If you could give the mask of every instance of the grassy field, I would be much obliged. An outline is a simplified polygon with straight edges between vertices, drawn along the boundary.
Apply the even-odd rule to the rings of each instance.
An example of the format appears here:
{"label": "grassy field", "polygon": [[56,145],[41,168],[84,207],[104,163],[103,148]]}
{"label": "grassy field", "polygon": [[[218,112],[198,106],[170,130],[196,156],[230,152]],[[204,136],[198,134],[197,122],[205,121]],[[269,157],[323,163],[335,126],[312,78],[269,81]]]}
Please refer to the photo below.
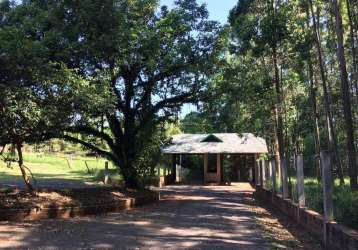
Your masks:
{"label": "grassy field", "polygon": [[[72,158],[69,156],[59,154],[57,155],[47,155],[24,153],[24,165],[29,168],[39,183],[42,180],[50,180],[52,179],[78,181],[82,182],[89,181],[98,181],[103,180],[104,173],[105,159],[88,157],[79,157],[77,156]],[[0,161],[0,183],[8,183],[14,181],[22,181],[20,170],[16,162],[12,163],[11,168],[8,168],[4,162]],[[109,170],[113,179],[120,179],[120,175],[116,174],[117,170],[109,162]],[[87,162],[88,169],[86,166]]]}

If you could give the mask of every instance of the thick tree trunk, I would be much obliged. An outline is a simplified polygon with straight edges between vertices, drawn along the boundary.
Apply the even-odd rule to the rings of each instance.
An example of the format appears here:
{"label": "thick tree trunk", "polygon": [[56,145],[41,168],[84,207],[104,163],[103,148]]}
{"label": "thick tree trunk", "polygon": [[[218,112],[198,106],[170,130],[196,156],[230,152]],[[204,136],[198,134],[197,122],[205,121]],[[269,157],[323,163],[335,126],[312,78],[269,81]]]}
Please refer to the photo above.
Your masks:
{"label": "thick tree trunk", "polygon": [[125,183],[125,187],[127,188],[136,189],[141,188],[140,183],[136,174],[132,171],[128,169],[127,169],[123,171],[122,172]]}
{"label": "thick tree trunk", "polygon": [[340,179],[340,184],[344,184],[343,170],[338,149],[338,145],[333,125],[333,121],[331,109],[331,105],[327,86],[327,82],[325,69],[322,51],[321,47],[321,43],[318,26],[316,19],[314,10],[312,0],[309,0],[309,3],[311,11],[313,23],[314,39],[316,43],[320,70],[321,77],[323,90],[324,101],[324,105],[326,116],[326,123],[327,127],[328,139],[329,150],[334,153],[337,165],[337,172]]}
{"label": "thick tree trunk", "polygon": [[138,176],[138,174],[136,170],[131,161],[123,161],[121,162],[123,163],[119,164],[121,171],[121,173],[124,179],[126,189],[127,188],[136,189],[141,188],[140,182]]}
{"label": "thick tree trunk", "polygon": [[333,4],[336,21],[337,48],[337,54],[341,76],[341,92],[343,104],[344,117],[345,121],[347,146],[348,152],[348,163],[350,178],[350,185],[352,189],[358,189],[357,177],[356,160],[354,139],[354,135],[352,113],[349,88],[347,69],[346,66],[346,61],[344,49],[343,32],[342,17],[340,11],[340,4],[337,0],[333,0]]}

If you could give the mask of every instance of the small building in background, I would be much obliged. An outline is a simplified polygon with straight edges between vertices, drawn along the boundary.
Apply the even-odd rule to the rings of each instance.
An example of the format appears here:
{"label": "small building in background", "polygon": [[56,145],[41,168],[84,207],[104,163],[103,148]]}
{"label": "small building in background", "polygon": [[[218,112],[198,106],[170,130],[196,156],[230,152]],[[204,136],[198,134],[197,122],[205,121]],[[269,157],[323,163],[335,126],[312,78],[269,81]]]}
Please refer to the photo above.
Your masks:
{"label": "small building in background", "polygon": [[218,184],[226,182],[254,181],[255,175],[255,161],[263,154],[267,154],[268,150],[265,140],[250,133],[236,134],[238,133],[214,133],[212,134],[182,134],[174,135],[170,143],[162,147],[162,153],[172,155],[173,163],[171,171],[172,182],[182,182],[181,173],[183,157],[190,155],[195,155],[202,156],[202,181],[205,183],[213,183]]}

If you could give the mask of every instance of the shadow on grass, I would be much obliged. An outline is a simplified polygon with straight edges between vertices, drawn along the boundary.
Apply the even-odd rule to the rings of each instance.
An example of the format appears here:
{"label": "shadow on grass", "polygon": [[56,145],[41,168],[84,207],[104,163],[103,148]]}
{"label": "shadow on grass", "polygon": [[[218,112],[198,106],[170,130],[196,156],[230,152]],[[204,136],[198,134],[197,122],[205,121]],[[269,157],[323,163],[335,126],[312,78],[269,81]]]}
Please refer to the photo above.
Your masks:
{"label": "shadow on grass", "polygon": [[[38,173],[34,174],[36,181],[32,180],[31,181],[34,186],[38,188],[42,188],[46,187],[53,188],[69,188],[84,187],[93,185],[95,180],[94,176],[88,174],[84,171],[71,171],[70,173],[58,174],[54,174],[44,173],[46,174]],[[0,174],[0,187],[9,187],[23,189],[27,189],[21,176],[19,175],[1,171]]]}

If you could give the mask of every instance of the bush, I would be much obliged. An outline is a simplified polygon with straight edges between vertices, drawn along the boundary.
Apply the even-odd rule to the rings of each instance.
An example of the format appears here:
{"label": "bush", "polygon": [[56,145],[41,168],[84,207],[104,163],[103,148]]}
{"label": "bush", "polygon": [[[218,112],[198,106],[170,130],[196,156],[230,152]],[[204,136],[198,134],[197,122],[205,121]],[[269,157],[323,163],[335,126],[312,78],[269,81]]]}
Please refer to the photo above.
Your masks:
{"label": "bush", "polygon": [[[352,191],[349,186],[349,181],[347,180],[345,186],[340,186],[338,182],[335,182],[333,193],[333,197],[334,217],[336,221],[356,229],[358,229],[358,191]],[[306,178],[305,181],[305,186],[306,206],[309,208],[322,214],[323,212],[323,196],[321,184],[316,180],[312,178]]]}
{"label": "bush", "polygon": [[340,222],[353,228],[358,229],[358,191],[352,191],[349,186],[345,185],[346,186],[335,186],[333,197],[334,210],[334,214],[336,221]]}
{"label": "bush", "polygon": [[323,196],[321,184],[316,180],[312,179],[307,179],[309,180],[305,180],[305,190],[306,202],[306,206],[320,213],[324,212],[323,211]]}

